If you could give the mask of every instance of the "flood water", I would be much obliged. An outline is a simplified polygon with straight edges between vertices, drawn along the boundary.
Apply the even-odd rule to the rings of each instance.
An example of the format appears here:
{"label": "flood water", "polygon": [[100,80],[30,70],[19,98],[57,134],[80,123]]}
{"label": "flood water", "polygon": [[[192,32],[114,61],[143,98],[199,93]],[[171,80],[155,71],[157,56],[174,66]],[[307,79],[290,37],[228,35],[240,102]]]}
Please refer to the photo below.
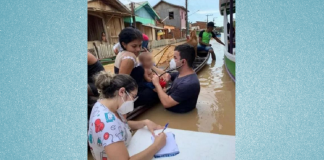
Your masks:
{"label": "flood water", "polygon": [[[186,114],[177,114],[165,110],[161,104],[157,104],[147,111],[136,118],[138,120],[149,119],[156,123],[164,126],[167,122],[170,128],[195,131],[213,133],[227,135],[235,135],[235,83],[231,79],[226,71],[224,63],[224,51],[223,53],[224,46],[218,43],[214,40],[211,41],[212,46],[216,54],[216,61],[212,61],[211,56],[205,66],[198,74],[201,88],[196,109]],[[113,65],[105,66],[105,70],[112,70]],[[90,151],[88,154],[88,159],[92,159]],[[220,38],[223,42],[223,33]]]}
{"label": "flood water", "polygon": [[204,68],[198,73],[201,89],[196,109],[189,113],[183,114],[178,114],[166,111],[160,103],[156,105],[135,119],[138,120],[149,119],[161,125],[168,123],[170,128],[213,133],[228,135],[235,135],[235,83],[231,79],[226,71],[223,58],[224,58],[223,46],[212,39],[211,43],[216,55],[216,61],[212,61],[211,56]]}

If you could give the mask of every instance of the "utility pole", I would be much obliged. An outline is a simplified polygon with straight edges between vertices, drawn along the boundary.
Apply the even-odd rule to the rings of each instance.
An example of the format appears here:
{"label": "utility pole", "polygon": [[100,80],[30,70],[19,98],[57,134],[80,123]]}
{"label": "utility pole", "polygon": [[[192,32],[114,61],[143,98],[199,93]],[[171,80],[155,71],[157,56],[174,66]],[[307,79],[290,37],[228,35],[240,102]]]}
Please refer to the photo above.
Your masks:
{"label": "utility pole", "polygon": [[133,23],[132,23],[135,29],[136,27],[135,15],[134,6],[134,2],[131,2],[131,6],[132,16]]}
{"label": "utility pole", "polygon": [[189,29],[188,18],[188,10],[187,6],[188,4],[187,0],[186,1],[186,17],[185,15],[186,19],[186,38],[189,33]]}
{"label": "utility pole", "polygon": [[213,14],[209,15],[205,15],[207,16],[207,24],[208,22],[208,16],[212,16]]}
{"label": "utility pole", "polygon": [[213,21],[215,25],[215,18],[216,18],[218,17],[213,17]]}

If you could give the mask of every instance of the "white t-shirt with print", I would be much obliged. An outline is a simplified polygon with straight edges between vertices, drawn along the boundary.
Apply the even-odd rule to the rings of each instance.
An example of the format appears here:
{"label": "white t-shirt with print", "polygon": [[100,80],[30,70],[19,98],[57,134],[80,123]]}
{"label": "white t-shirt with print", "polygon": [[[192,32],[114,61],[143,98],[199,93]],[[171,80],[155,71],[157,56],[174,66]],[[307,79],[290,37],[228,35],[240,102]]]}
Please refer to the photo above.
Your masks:
{"label": "white t-shirt with print", "polygon": [[132,136],[128,125],[126,120],[120,114],[119,116],[122,120],[116,117],[114,113],[109,110],[109,109],[99,102],[96,102],[92,110],[90,117],[89,123],[88,140],[90,147],[91,152],[95,160],[107,160],[107,156],[105,152],[104,147],[116,142],[124,141],[126,146],[128,146]]}

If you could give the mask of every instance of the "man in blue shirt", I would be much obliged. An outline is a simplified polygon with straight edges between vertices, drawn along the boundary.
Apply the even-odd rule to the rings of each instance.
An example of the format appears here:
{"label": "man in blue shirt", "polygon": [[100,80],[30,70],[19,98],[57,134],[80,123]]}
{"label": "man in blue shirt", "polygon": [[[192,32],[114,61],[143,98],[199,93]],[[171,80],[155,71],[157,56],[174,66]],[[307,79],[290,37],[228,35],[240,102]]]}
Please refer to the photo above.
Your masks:
{"label": "man in blue shirt", "polygon": [[171,79],[173,81],[170,92],[168,94],[164,92],[159,82],[159,77],[154,74],[152,81],[157,91],[160,100],[162,104],[167,110],[178,113],[185,113],[190,111],[196,108],[197,101],[200,91],[200,83],[197,75],[193,69],[193,63],[195,59],[195,51],[194,47],[188,44],[183,44],[175,47],[174,54],[174,59],[178,72],[169,74],[163,77],[169,77],[165,79],[167,81]]}

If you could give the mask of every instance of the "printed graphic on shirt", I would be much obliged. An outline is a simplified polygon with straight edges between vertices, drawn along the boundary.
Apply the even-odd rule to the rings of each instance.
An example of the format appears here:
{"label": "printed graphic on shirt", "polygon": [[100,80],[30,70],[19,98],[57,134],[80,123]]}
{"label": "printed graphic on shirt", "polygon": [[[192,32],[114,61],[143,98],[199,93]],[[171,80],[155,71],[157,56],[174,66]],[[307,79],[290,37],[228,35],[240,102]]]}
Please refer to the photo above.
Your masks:
{"label": "printed graphic on shirt", "polygon": [[113,113],[109,112],[107,113],[105,113],[106,122],[109,123],[109,122],[113,122],[115,119],[115,117]]}
{"label": "printed graphic on shirt", "polygon": [[95,121],[95,132],[97,133],[103,130],[104,128],[104,123],[100,121],[102,120],[98,119]]}
{"label": "printed graphic on shirt", "polygon": [[108,160],[108,158],[105,152],[106,151],[102,151],[100,154],[101,160]]}
{"label": "printed graphic on shirt", "polygon": [[92,130],[90,127],[89,131],[90,130],[89,132],[88,139],[90,143],[91,144],[92,144],[94,140],[93,141]]}
{"label": "printed graphic on shirt", "polygon": [[115,136],[119,138],[119,140],[123,140],[124,134],[124,132],[121,128],[121,126],[118,127],[119,133],[115,134],[117,135]]}
{"label": "printed graphic on shirt", "polygon": [[103,136],[104,140],[107,140],[109,137],[109,133],[107,131]]}
{"label": "printed graphic on shirt", "polygon": [[101,115],[99,114],[100,112],[98,108],[98,107],[94,108],[93,107],[93,111],[91,115],[91,116],[90,120],[91,119],[96,116]]}
{"label": "printed graphic on shirt", "polygon": [[[108,133],[108,136],[107,134],[105,138],[105,134],[103,137],[104,139],[102,143],[102,147],[103,145],[104,147],[117,141],[113,141],[114,137],[113,135]],[[105,139],[106,138],[108,139]]]}
{"label": "printed graphic on shirt", "polygon": [[112,125],[110,129],[113,130],[117,129],[116,128],[116,125]]}
{"label": "printed graphic on shirt", "polygon": [[89,134],[89,141],[92,145],[93,142],[93,139],[92,134]]}
{"label": "printed graphic on shirt", "polygon": [[100,148],[102,146],[102,142],[99,136],[97,140],[97,144]]}

